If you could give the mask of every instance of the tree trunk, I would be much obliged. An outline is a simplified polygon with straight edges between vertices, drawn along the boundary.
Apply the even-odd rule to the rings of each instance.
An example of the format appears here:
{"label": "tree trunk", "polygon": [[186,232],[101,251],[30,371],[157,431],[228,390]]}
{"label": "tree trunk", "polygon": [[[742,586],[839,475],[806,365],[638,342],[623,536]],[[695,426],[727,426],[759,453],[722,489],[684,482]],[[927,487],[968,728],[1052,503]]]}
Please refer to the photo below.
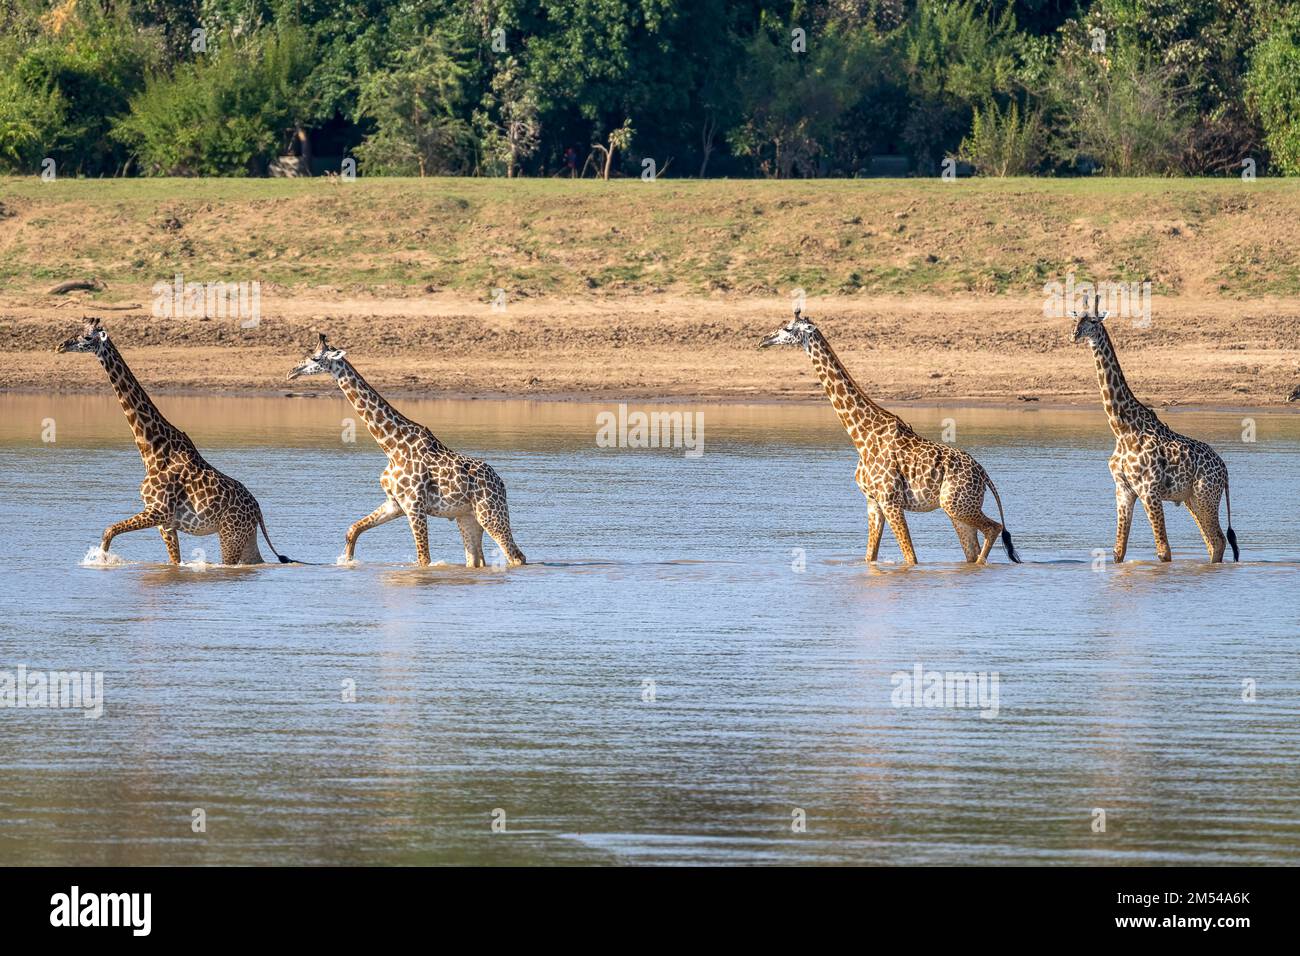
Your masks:
{"label": "tree trunk", "polygon": [[702,127],[701,135],[702,143],[703,158],[699,174],[699,178],[704,178],[711,154],[713,150],[713,143],[716,130],[716,124],[712,117],[706,117]]}
{"label": "tree trunk", "polygon": [[311,149],[309,136],[306,130],[300,126],[295,127],[295,138],[298,144],[299,154],[304,166],[310,175]]}

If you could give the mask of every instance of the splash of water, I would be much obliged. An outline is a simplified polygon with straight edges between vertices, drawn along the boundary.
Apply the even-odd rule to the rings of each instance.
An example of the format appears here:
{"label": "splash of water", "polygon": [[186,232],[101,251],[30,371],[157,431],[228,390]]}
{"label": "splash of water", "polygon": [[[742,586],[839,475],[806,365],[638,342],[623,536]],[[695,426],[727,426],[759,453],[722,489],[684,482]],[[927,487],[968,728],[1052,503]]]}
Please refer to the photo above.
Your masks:
{"label": "splash of water", "polygon": [[125,559],[115,553],[103,550],[100,546],[95,546],[88,549],[80,563],[84,567],[96,567],[103,568],[123,566],[128,563]]}

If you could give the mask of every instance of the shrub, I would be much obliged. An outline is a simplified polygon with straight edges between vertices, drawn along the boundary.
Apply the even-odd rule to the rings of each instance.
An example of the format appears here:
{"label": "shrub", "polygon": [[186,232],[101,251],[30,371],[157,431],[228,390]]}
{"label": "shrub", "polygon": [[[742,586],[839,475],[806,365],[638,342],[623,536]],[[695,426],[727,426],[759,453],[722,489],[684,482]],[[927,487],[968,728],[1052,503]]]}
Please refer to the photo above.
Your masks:
{"label": "shrub", "polygon": [[93,6],[81,8],[59,8],[64,15],[6,64],[0,64],[0,162],[18,171],[33,171],[33,161],[50,155],[61,169],[95,176],[117,173],[128,159],[125,151],[107,135],[115,118],[127,111],[130,97],[144,86],[144,75],[159,61],[160,47],[156,33],[138,30],[126,17],[96,13]]}
{"label": "shrub", "polygon": [[1131,46],[1103,56],[1080,53],[1062,58],[1050,81],[1059,132],[1054,152],[1061,161],[1071,164],[1083,156],[1100,162],[1106,175],[1125,176],[1164,175],[1178,173],[1196,115],[1187,102],[1186,90],[1175,84],[1173,68],[1152,62]]}
{"label": "shrub", "polygon": [[155,76],[132,102],[130,114],[115,124],[113,137],[130,146],[146,173],[158,175],[244,175],[255,171],[276,153],[285,131],[302,123],[312,113],[306,88],[313,62],[311,41],[298,27],[258,35],[242,46],[227,44],[199,60],[179,65],[171,76]]}
{"label": "shrub", "polygon": [[992,100],[985,109],[975,108],[970,134],[962,140],[958,158],[973,165],[979,174],[1003,177],[1010,175],[1025,175],[1034,171],[1040,161],[1041,121],[1038,113],[1028,112],[1022,114],[1016,101],[1012,100],[1005,111],[1000,111]]}

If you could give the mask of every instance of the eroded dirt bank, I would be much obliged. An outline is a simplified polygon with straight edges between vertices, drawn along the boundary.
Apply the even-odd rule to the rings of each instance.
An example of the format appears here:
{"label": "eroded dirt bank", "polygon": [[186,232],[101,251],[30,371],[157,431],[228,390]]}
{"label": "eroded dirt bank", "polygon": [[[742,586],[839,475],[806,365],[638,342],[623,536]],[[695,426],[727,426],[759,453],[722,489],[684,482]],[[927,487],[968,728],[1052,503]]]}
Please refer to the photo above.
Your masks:
{"label": "eroded dirt bank", "polygon": [[[244,329],[238,319],[164,319],[151,316],[147,289],[126,292],[139,309],[107,312],[91,301],[46,297],[28,305],[0,295],[0,389],[80,390],[105,388],[102,369],[84,356],[54,354],[54,345],[78,329],[82,313],[100,315],[141,380],[151,389],[164,391],[308,391],[327,386],[318,379],[287,383],[286,373],[324,331],[376,385],[397,393],[616,398],[688,397],[741,400],[802,400],[820,396],[807,359],[790,349],[756,350],[757,340],[787,319],[789,306],[782,298],[710,300],[706,297],[524,300],[495,313],[486,303],[447,296],[332,298],[265,295],[258,326]],[[1069,343],[1070,320],[1044,317],[1041,297],[880,297],[809,299],[807,314],[817,320],[860,382],[872,395],[886,401],[1092,401],[1096,397],[1093,365],[1086,348]],[[1211,301],[1156,296],[1149,328],[1116,317],[1109,324],[1128,378],[1141,399],[1155,404],[1282,405],[1300,382],[1300,302],[1287,299]]]}

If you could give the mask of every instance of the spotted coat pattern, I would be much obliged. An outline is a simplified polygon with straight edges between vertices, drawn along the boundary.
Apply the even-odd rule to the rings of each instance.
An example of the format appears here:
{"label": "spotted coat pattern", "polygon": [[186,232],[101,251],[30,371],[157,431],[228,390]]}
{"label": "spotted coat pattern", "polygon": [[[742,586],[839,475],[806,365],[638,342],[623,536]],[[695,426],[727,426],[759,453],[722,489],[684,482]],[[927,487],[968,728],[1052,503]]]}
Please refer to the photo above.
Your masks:
{"label": "spotted coat pattern", "polygon": [[[1004,521],[995,521],[981,512],[986,486],[992,491],[1001,516],[1002,508],[998,493],[982,466],[962,450],[918,436],[908,424],[867,397],[843,365],[820,330],[796,310],[795,319],[759,344],[763,347],[774,345],[798,345],[806,351],[832,405],[860,455],[854,479],[868,501],[868,536],[867,561],[876,561],[884,524],[888,524],[908,565],[917,561],[904,512],[929,512],[941,507],[949,516],[968,562],[984,563],[996,538],[1004,531]],[[1019,561],[1007,535],[1003,537],[1010,559]],[[982,548],[977,534],[984,534]]]}
{"label": "spotted coat pattern", "polygon": [[512,538],[504,482],[486,462],[456,453],[446,446],[426,427],[403,416],[372,387],[345,358],[345,351],[331,348],[321,334],[317,350],[289,374],[291,379],[301,375],[330,374],[365,424],[389,460],[379,480],[387,500],[351,526],[346,533],[344,559],[352,561],[357,538],[363,532],[405,514],[410,525],[420,565],[430,564],[427,528],[427,515],[456,521],[461,532],[467,567],[482,567],[485,563],[482,541],[484,530],[501,548],[511,566],[525,565],[527,559]]}
{"label": "spotted coat pattern", "polygon": [[1171,561],[1172,553],[1168,541],[1162,501],[1170,501],[1187,506],[1202,535],[1211,563],[1222,562],[1226,541],[1218,516],[1220,495],[1227,496],[1228,534],[1236,558],[1239,551],[1231,524],[1228,471],[1221,457],[1206,443],[1178,434],[1161,422],[1152,409],[1137,400],[1127,384],[1112,343],[1103,323],[1107,313],[1094,310],[1094,314],[1079,317],[1072,340],[1087,341],[1094,355],[1102,403],[1117,443],[1108,464],[1115,486],[1117,529],[1113,555],[1116,563],[1124,562],[1136,500],[1141,502],[1151,524],[1158,560]]}
{"label": "spotted coat pattern", "polygon": [[258,527],[267,535],[258,502],[243,484],[218,471],[205,461],[188,436],[165,419],[127,365],[98,319],[89,319],[82,333],[58,345],[57,352],[93,352],[104,368],[123,408],[147,473],[140,489],[144,510],[105,529],[100,547],[107,552],[116,535],[151,527],[158,527],[172,564],[180,563],[179,531],[200,536],[218,534],[223,565],[263,563],[256,538]]}

